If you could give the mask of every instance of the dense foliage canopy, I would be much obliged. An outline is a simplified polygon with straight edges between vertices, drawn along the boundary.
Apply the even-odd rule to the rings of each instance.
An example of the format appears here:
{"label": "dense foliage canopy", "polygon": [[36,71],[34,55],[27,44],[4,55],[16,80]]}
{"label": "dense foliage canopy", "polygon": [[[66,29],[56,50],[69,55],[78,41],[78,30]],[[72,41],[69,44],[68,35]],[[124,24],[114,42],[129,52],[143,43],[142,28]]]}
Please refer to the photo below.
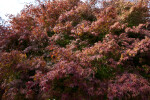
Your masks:
{"label": "dense foliage canopy", "polygon": [[96,0],[92,0],[89,2],[83,2],[79,0],[55,0],[51,1],[39,2],[39,5],[28,5],[16,16],[11,16],[10,21],[11,25],[7,27],[1,25],[0,28],[0,99],[5,100],[134,100],[150,100],[150,30],[149,11],[146,0],[142,0],[138,2],[127,2],[123,0],[109,0],[109,2],[101,2],[102,6],[98,9]]}

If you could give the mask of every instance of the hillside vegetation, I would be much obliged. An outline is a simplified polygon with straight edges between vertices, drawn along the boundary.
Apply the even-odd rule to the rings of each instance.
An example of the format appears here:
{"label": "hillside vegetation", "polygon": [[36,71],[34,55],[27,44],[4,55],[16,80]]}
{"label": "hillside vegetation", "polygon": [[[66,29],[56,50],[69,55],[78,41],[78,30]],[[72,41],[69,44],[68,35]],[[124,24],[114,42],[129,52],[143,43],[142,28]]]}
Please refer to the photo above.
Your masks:
{"label": "hillside vegetation", "polygon": [[7,27],[1,25],[0,28],[0,99],[3,100],[150,100],[150,32],[149,9],[146,0],[142,0],[138,2],[127,2],[123,0],[109,0],[109,2],[101,2],[102,7],[98,9],[96,0],[92,0],[89,2],[83,2],[79,0],[50,0],[52,1],[38,2],[38,5],[28,5],[16,16],[11,16],[10,21],[11,25]]}

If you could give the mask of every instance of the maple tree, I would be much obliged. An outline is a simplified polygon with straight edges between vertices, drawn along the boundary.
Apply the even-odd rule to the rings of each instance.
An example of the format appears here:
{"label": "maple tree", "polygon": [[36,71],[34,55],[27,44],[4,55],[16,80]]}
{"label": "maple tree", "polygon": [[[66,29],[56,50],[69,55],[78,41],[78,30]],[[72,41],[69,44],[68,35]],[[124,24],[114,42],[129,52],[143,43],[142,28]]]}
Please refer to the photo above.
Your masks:
{"label": "maple tree", "polygon": [[137,2],[128,2],[124,0],[112,0],[100,2],[103,7],[97,7],[98,0],[92,0],[89,2],[85,2],[78,0],[57,0],[41,2],[39,0],[38,5],[28,5],[16,16],[11,16],[10,21],[10,26],[0,25],[0,99],[5,100],[49,100],[53,99],[58,100],[111,100],[133,99],[150,100],[150,61],[149,63],[150,55],[150,30],[149,9],[146,0],[142,0]]}

